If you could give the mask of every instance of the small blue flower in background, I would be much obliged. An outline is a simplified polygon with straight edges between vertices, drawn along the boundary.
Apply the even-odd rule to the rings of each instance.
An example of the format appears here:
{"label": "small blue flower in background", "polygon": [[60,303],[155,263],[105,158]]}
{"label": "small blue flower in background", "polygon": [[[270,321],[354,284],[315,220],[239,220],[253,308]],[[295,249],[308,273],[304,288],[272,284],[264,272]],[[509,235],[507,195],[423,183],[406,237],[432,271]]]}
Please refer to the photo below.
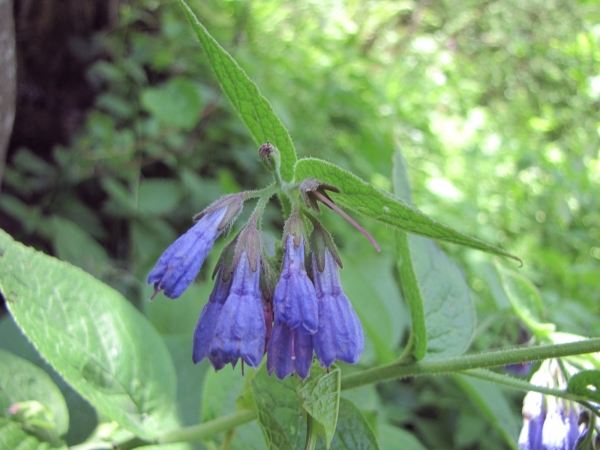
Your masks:
{"label": "small blue flower in background", "polygon": [[174,242],[161,256],[148,278],[148,284],[154,284],[155,294],[164,289],[164,296],[174,299],[179,297],[192,282],[198,274],[205,259],[212,248],[216,239],[220,234],[219,225],[226,212],[226,208],[222,208],[204,216],[191,228]]}
{"label": "small blue flower in background", "polygon": [[313,358],[312,335],[301,328],[291,329],[282,323],[276,323],[272,330],[268,345],[267,354],[267,369],[269,374],[275,373],[278,378],[283,379],[295,371],[301,378],[306,378],[309,374]]}
{"label": "small blue flower in background", "polygon": [[337,268],[337,263],[329,249],[325,246],[324,253],[324,266],[323,271],[319,270],[316,254],[312,254],[312,270],[315,290],[318,301],[318,331],[313,337],[313,344],[317,358],[321,366],[329,368],[336,359],[353,364],[357,362],[364,348],[364,335],[360,321],[354,309],[342,289]]}
{"label": "small blue flower in background", "polygon": [[[202,358],[207,357],[215,369],[219,370],[230,362],[234,367],[240,357],[248,365],[255,367],[259,365],[264,354],[266,335],[266,325],[261,292],[259,287],[260,269],[253,270],[247,256],[244,251],[234,271],[227,296],[220,308],[214,306],[218,301],[204,307],[210,311],[205,315],[200,317],[194,337],[194,349],[193,358],[196,363]],[[215,290],[220,289],[215,299],[222,296],[226,287],[222,281],[215,286]],[[218,317],[210,313],[219,309]]]}
{"label": "small blue flower in background", "polygon": [[[523,425],[518,442],[519,450],[575,450],[577,441],[581,433],[579,422],[579,411],[575,403],[561,398],[546,395],[531,391],[526,394],[523,404]],[[543,362],[539,370],[531,377],[531,383],[538,386],[559,389],[565,389],[567,383],[560,369],[556,360],[548,360]]]}
{"label": "small blue flower in background", "polygon": [[300,235],[298,247],[294,244],[295,239],[292,234],[288,234],[285,244],[285,252],[282,271],[274,292],[273,301],[275,324],[283,323],[290,329],[301,327],[305,331],[312,334],[318,330],[318,309],[315,289],[305,270],[305,261],[304,238]]}

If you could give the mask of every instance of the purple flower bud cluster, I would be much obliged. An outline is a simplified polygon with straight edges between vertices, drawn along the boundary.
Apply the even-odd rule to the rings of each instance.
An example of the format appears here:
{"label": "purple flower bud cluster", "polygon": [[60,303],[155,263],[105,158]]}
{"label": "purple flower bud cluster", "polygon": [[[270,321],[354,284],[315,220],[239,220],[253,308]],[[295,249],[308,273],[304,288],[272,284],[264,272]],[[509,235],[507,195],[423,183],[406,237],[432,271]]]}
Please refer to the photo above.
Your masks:
{"label": "purple flower bud cluster", "polygon": [[[251,218],[248,224],[225,249],[215,270],[216,280],[214,288],[200,315],[193,337],[193,363],[208,359],[215,369],[219,370],[230,362],[234,367],[239,359],[249,366],[258,367],[266,351],[268,372],[282,379],[295,372],[303,379],[309,375],[314,353],[320,365],[328,368],[337,360],[356,364],[364,348],[364,335],[358,316],[343,291],[338,272],[341,263],[331,237],[313,217],[314,226],[311,239],[307,240],[303,222],[296,210],[289,219],[284,230],[283,257],[277,280],[269,275],[279,270],[279,265],[265,254],[255,220]],[[168,298],[178,298],[197,276],[204,261],[219,235],[235,220],[243,205],[243,193],[224,197],[209,207],[198,216],[198,222],[165,251],[148,277],[148,283],[154,285],[155,295],[162,290]]]}

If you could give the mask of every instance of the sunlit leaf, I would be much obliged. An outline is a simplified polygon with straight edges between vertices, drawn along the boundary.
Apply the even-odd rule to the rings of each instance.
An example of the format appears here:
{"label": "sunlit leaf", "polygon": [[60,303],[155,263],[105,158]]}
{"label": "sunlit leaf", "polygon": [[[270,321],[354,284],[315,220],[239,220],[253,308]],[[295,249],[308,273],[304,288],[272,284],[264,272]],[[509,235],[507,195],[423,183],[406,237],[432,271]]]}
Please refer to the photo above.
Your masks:
{"label": "sunlit leaf", "polygon": [[336,203],[396,229],[446,242],[469,247],[493,254],[519,259],[504,250],[487,243],[477,238],[462,233],[434,220],[403,200],[364,181],[335,165],[315,158],[306,158],[298,161],[296,165],[296,179],[315,178],[333,185],[340,190],[340,194],[331,194]]}
{"label": "sunlit leaf", "polygon": [[179,0],[207,55],[223,91],[235,109],[240,115],[258,145],[270,141],[279,151],[281,155],[281,176],[286,181],[292,181],[294,176],[294,166],[296,162],[296,153],[290,135],[277,116],[268,100],[261,95],[256,85],[245,73],[236,62],[215,40],[198,20],[193,12],[184,0]]}

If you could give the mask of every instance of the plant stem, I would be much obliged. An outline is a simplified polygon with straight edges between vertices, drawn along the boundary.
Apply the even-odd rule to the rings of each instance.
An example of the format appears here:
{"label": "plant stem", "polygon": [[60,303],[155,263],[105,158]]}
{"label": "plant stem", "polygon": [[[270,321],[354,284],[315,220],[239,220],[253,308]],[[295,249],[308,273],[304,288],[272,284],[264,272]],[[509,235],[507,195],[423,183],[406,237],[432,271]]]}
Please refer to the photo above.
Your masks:
{"label": "plant stem", "polygon": [[520,379],[482,369],[475,369],[464,371],[458,373],[471,377],[480,379],[507,386],[516,389],[527,391],[533,391],[548,395],[558,397],[577,402],[586,401],[587,397],[578,396],[562,390],[541,387]]}
{"label": "plant stem", "polygon": [[252,421],[257,418],[257,412],[253,410],[240,410],[211,421],[200,424],[171,431],[163,434],[156,440],[160,444],[179,442],[189,442],[200,441]]}
{"label": "plant stem", "polygon": [[410,364],[396,362],[375,368],[369,369],[343,377],[341,386],[342,390],[349,389],[369,384],[395,379],[421,375],[428,375],[441,374],[479,368],[493,367],[520,363],[528,361],[534,361],[580,354],[600,352],[600,337],[571,343],[533,347],[519,347],[493,351],[434,361],[426,361]]}
{"label": "plant stem", "polygon": [[315,420],[307,411],[307,432],[305,445],[304,450],[315,450],[317,440],[317,436]]}

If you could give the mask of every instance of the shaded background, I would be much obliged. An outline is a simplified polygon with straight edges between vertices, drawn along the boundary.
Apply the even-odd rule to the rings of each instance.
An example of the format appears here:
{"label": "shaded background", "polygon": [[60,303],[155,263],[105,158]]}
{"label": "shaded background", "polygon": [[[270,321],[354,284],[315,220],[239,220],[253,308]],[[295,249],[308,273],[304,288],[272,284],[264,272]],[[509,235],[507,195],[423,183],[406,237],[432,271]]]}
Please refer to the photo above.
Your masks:
{"label": "shaded background", "polygon": [[[391,190],[391,156],[400,147],[407,161],[415,205],[436,219],[507,249],[526,261],[522,272],[541,289],[548,319],[560,330],[590,336],[600,336],[598,275],[600,271],[600,119],[600,5],[591,1],[323,1],[207,1],[189,2],[201,21],[256,82],[290,131],[300,156],[315,156],[336,163],[384,189]],[[222,194],[264,186],[271,179],[258,161],[256,146],[222,95],[192,30],[177,3],[152,1],[15,1],[13,5],[17,71],[15,116],[0,193],[0,226],[21,241],[81,267],[117,289],[144,311],[170,344],[174,359],[188,360],[191,331],[212,286],[205,282],[213,267],[205,265],[198,284],[176,304],[162,298],[149,305],[145,277],[164,248],[191,225],[191,217]],[[449,378],[383,383],[351,394],[374,423],[394,424],[415,434],[427,448],[481,448],[505,448],[502,439],[470,403],[455,411],[464,391]],[[362,321],[375,325],[377,336],[369,336],[362,367],[382,363],[372,341],[378,337],[399,354],[407,338],[408,315],[395,282],[393,233],[369,220],[359,219],[385,249],[377,256],[362,237],[338,216],[325,214],[324,220],[337,241],[346,267],[342,275]],[[443,247],[465,271],[477,309],[478,326],[472,349],[484,349],[524,342],[529,337],[504,301],[495,294],[491,256],[447,245]],[[198,423],[197,391],[207,367],[200,365],[183,374],[189,390],[180,393],[186,424]],[[284,219],[274,202],[264,221],[265,231],[279,240]],[[9,322],[5,316],[0,324],[0,347],[13,346]],[[508,393],[518,422],[520,394]],[[86,428],[77,435],[70,434],[71,443],[82,441]]]}

